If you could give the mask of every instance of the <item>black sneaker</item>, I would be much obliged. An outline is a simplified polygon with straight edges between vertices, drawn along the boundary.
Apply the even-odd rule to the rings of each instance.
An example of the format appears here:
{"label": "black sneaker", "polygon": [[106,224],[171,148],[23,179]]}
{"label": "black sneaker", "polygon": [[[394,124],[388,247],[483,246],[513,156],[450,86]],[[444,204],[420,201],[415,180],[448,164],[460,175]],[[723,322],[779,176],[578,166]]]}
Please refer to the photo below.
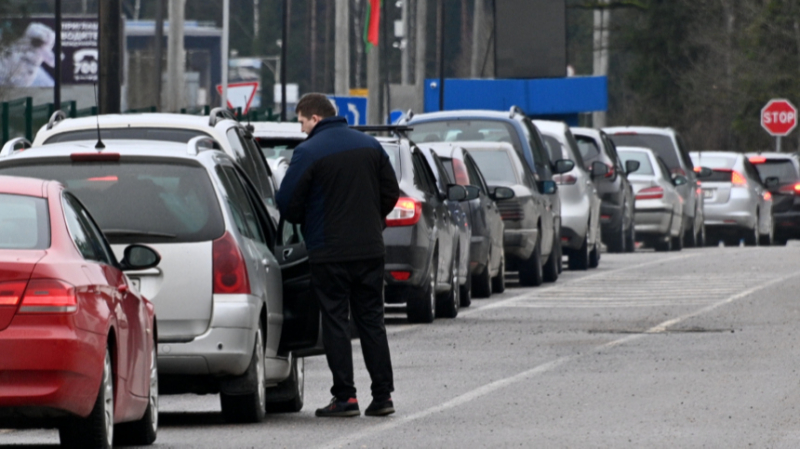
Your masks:
{"label": "black sneaker", "polygon": [[365,416],[386,416],[395,413],[395,410],[393,406],[393,402],[391,398],[381,401],[373,400],[365,412]]}
{"label": "black sneaker", "polygon": [[357,399],[355,398],[351,398],[345,401],[342,401],[335,397],[331,401],[328,406],[317,409],[315,413],[317,417],[353,417],[360,416],[360,412]]}

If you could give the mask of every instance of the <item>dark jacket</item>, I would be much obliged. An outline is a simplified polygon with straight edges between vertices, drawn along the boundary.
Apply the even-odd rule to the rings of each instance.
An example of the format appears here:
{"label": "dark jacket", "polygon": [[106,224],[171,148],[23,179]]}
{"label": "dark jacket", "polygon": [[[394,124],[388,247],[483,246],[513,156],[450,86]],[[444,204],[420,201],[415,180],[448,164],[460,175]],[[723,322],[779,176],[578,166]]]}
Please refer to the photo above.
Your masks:
{"label": "dark jacket", "polygon": [[384,257],[385,253],[382,233],[386,217],[393,209],[399,197],[399,189],[395,172],[385,151],[376,139],[361,132],[350,129],[345,119],[340,117],[330,117],[319,122],[304,142],[296,147],[277,196],[277,202],[283,218],[291,222],[301,224],[311,263],[340,262]]}

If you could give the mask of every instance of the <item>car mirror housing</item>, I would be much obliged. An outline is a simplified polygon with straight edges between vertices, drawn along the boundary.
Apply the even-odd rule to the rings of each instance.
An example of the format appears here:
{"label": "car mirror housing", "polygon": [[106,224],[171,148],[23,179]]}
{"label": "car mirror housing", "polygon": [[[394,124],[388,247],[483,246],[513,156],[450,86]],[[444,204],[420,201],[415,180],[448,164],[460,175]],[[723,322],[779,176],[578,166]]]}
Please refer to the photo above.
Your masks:
{"label": "car mirror housing", "polygon": [[553,172],[556,174],[562,174],[571,171],[575,165],[574,161],[566,159],[558,159],[553,165]]}
{"label": "car mirror housing", "polygon": [[149,247],[142,245],[134,244],[125,248],[123,260],[120,263],[123,271],[136,270],[143,270],[156,267],[161,262],[161,257],[159,253]]}
{"label": "car mirror housing", "polygon": [[605,164],[599,161],[594,161],[591,166],[591,173],[593,178],[597,178],[605,176],[609,171],[609,167]]}
{"label": "car mirror housing", "polygon": [[765,181],[765,186],[768,188],[772,188],[776,187],[780,184],[780,180],[778,177],[772,176],[771,177],[767,177]]}
{"label": "car mirror housing", "polygon": [[515,194],[514,190],[508,187],[493,187],[491,197],[496,201],[506,200],[514,198]]}
{"label": "car mirror housing", "polygon": [[466,200],[469,201],[480,198],[479,197],[481,192],[479,187],[469,185],[471,186],[464,186],[467,192],[467,196]]}
{"label": "car mirror housing", "polygon": [[689,182],[687,178],[681,175],[675,175],[672,180],[673,184],[673,185],[678,186],[684,185],[689,183],[687,182]]}
{"label": "car mirror housing", "polygon": [[710,168],[704,167],[699,167],[699,171],[696,167],[695,169],[698,178],[701,179],[710,177],[713,173],[713,172]]}
{"label": "car mirror housing", "polygon": [[539,189],[541,193],[549,195],[557,193],[557,184],[551,180],[539,181]]}
{"label": "car mirror housing", "polygon": [[447,199],[450,201],[464,201],[468,198],[468,194],[467,190],[464,186],[456,185],[449,185],[447,189]]}
{"label": "car mirror housing", "polygon": [[639,161],[631,160],[629,160],[625,162],[626,175],[632,173],[636,171],[640,168],[640,164],[641,165]]}

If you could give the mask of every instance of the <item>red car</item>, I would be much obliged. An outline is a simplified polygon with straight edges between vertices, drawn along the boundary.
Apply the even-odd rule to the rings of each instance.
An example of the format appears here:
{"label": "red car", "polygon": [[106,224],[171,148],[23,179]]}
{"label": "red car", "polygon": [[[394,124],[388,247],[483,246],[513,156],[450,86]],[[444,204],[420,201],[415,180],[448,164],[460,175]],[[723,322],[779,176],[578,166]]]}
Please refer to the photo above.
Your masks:
{"label": "red car", "polygon": [[0,176],[0,428],[58,427],[62,445],[85,448],[109,448],[113,443],[150,444],[156,439],[158,416],[158,378],[156,364],[156,324],[153,305],[132,288],[123,271],[153,268],[160,262],[160,256],[150,248],[139,245],[128,246],[122,261],[118,262],[103,235],[83,205],[57,182]]}

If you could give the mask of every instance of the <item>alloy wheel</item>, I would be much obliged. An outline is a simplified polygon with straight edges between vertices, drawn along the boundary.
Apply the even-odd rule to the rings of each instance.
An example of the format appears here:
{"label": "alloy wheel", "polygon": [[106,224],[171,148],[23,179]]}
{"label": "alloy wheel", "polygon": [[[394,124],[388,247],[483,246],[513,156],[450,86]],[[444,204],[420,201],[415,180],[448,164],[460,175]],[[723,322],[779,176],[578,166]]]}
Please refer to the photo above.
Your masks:
{"label": "alloy wheel", "polygon": [[153,432],[157,432],[158,428],[159,410],[158,412],[159,394],[158,374],[157,365],[157,356],[155,346],[152,351],[150,374],[150,383],[149,406],[151,417],[150,421],[152,426]]}
{"label": "alloy wheel", "polygon": [[114,397],[112,373],[113,373],[110,355],[107,351],[106,354],[103,373],[103,387],[102,389],[104,413],[103,414],[107,440],[109,448],[113,446],[114,422]]}

